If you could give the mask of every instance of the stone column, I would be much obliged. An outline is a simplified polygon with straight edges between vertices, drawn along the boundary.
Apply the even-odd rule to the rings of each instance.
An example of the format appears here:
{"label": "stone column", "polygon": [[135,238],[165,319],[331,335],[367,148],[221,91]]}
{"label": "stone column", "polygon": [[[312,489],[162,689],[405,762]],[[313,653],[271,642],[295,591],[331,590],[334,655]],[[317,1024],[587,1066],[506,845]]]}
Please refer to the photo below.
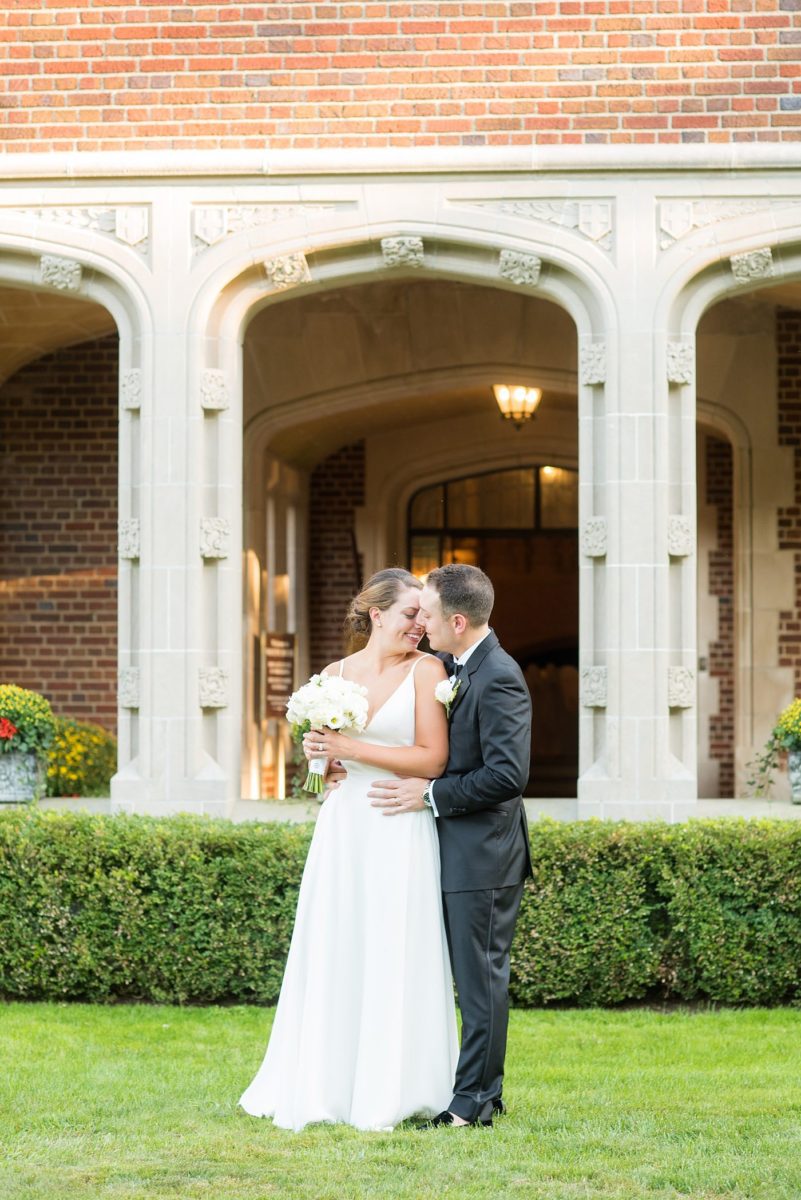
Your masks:
{"label": "stone column", "polygon": [[189,214],[183,200],[168,195],[153,201],[153,234],[152,343],[142,347],[139,363],[121,371],[120,550],[125,561],[120,590],[120,690],[121,762],[112,784],[113,809],[159,813],[181,810],[223,815],[239,793],[239,730],[241,663],[241,432],[238,346],[211,344],[187,331],[194,292],[189,278]]}
{"label": "stone column", "polygon": [[695,424],[692,343],[654,329],[655,294],[647,264],[653,262],[653,226],[645,207],[632,200],[620,203],[619,225],[627,231],[619,246],[618,328],[598,337],[580,339],[580,385],[594,391],[581,432],[582,492],[581,533],[582,577],[581,754],[578,816],[682,818],[690,814],[696,798],[695,666]]}

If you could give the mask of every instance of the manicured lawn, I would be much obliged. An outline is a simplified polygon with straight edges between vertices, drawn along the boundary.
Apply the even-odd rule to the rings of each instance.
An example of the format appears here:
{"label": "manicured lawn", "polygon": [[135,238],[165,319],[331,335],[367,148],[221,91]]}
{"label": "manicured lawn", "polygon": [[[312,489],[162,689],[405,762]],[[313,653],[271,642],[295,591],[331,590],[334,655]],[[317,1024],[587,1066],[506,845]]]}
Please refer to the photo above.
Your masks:
{"label": "manicured lawn", "polygon": [[558,1200],[797,1200],[801,1195],[801,1011],[518,1011],[513,1014],[506,1090],[510,1113],[491,1130],[418,1132],[407,1126],[390,1133],[360,1134],[344,1127],[313,1127],[298,1135],[280,1131],[237,1110],[237,1098],[260,1062],[271,1013],[253,1008],[108,1007],[12,1004],[0,1006],[0,1193],[3,1200],[267,1200],[351,1200],[359,1197]]}

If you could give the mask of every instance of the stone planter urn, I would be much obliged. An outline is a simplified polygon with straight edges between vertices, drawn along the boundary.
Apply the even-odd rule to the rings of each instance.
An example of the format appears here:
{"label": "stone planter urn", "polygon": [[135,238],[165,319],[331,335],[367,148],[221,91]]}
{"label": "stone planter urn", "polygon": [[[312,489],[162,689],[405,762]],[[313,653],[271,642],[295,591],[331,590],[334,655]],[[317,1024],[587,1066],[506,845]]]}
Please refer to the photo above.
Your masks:
{"label": "stone planter urn", "polygon": [[788,774],[790,783],[792,803],[797,804],[801,804],[801,750],[790,750],[788,753]]}
{"label": "stone planter urn", "polygon": [[41,782],[41,773],[38,755],[31,752],[13,751],[0,755],[0,803],[23,803],[33,801],[38,795]]}

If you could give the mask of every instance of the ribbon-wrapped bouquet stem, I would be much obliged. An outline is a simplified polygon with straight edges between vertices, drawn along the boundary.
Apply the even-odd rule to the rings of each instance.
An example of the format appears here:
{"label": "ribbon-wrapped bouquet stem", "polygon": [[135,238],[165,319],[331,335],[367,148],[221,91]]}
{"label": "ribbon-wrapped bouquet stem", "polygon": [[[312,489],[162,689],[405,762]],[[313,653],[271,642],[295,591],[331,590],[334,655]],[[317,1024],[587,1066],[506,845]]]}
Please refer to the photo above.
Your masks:
{"label": "ribbon-wrapped bouquet stem", "polygon": [[[315,675],[292,695],[287,704],[287,718],[290,722],[293,740],[298,741],[312,729],[329,729],[339,732],[361,732],[366,728],[368,709],[367,689],[342,677],[323,673]],[[326,758],[312,758],[303,789],[319,796],[323,791],[325,776],[329,764]]]}

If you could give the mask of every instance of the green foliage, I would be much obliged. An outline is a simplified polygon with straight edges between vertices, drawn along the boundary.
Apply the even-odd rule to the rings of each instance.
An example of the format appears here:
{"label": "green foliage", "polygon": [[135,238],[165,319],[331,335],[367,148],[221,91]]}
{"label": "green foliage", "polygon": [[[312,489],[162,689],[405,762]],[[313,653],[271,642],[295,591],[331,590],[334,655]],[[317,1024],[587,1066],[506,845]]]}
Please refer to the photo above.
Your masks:
{"label": "green foliage", "polygon": [[38,693],[10,684],[0,684],[0,753],[10,753],[16,751],[41,755],[45,754],[54,736],[55,721],[49,702]]}
{"label": "green foliage", "polygon": [[0,813],[0,995],[109,1001],[114,998],[203,1002],[219,999],[270,1002],[277,996],[291,932],[299,882],[311,832],[309,827],[254,823],[240,825],[185,816],[166,819],[18,811]]}
{"label": "green foliage", "polygon": [[[262,823],[234,824],[191,817],[155,818],[14,811],[0,813],[0,996],[22,998],[271,1003],[278,995],[311,827]],[[532,829],[533,877],[526,890],[512,956],[511,996],[518,1005],[609,1005],[656,995],[748,1005],[801,1002],[801,822],[722,820],[673,825],[622,822],[538,823]]]}
{"label": "green foliage", "polygon": [[117,743],[112,734],[97,725],[56,717],[54,738],[48,753],[47,780],[47,795],[52,797],[67,796],[108,796],[111,777],[115,773],[117,764]]}

